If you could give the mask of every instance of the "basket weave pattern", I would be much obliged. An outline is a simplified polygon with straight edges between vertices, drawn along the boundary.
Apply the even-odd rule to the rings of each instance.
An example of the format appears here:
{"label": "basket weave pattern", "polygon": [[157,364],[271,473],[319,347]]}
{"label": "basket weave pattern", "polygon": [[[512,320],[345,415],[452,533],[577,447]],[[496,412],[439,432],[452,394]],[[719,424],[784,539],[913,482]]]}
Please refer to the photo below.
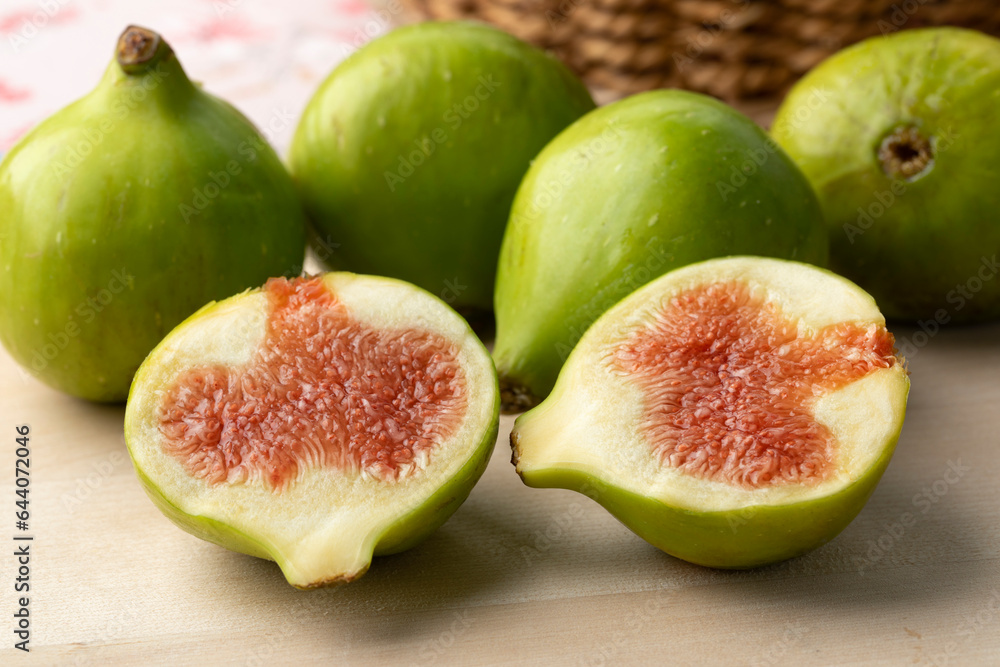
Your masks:
{"label": "basket weave pattern", "polygon": [[776,98],[784,93],[804,72],[835,51],[868,37],[918,27],[949,25],[974,28],[995,35],[1000,34],[1000,2],[979,0],[403,0],[410,10],[423,18],[485,20],[554,53],[579,74],[592,87],[619,96],[661,87],[678,87],[703,92],[733,103]]}

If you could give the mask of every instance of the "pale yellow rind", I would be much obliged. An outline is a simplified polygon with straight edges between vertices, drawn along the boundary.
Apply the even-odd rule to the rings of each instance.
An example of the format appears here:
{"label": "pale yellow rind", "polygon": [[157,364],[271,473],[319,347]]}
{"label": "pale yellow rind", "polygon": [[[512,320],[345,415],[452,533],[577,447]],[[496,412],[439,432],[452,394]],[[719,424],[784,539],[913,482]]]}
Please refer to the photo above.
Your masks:
{"label": "pale yellow rind", "polygon": [[798,263],[757,258],[724,258],[682,268],[638,290],[607,312],[588,330],[567,361],[551,396],[518,423],[518,471],[527,475],[536,470],[566,469],[579,471],[612,486],[680,508],[702,511],[723,511],[755,505],[780,505],[832,495],[858,479],[878,461],[888,443],[894,442],[902,424],[908,385],[907,375],[901,364],[873,372],[860,380],[820,397],[813,406],[816,419],[828,428],[835,439],[837,452],[833,473],[823,482],[811,485],[789,484],[750,489],[694,477],[662,464],[652,453],[650,445],[641,435],[644,393],[628,378],[611,372],[605,359],[638,329],[652,326],[652,315],[678,293],[714,282],[741,281],[780,307],[785,316],[798,321],[802,333],[813,333],[829,325],[844,322],[885,324],[872,298],[854,284],[831,273]]}
{"label": "pale yellow rind", "polygon": [[257,478],[243,483],[214,485],[189,475],[177,459],[163,452],[156,419],[157,407],[179,373],[193,365],[220,363],[235,365],[247,363],[263,339],[270,306],[267,295],[255,291],[207,308],[170,334],[145,363],[130,398],[130,448],[135,464],[173,505],[186,514],[217,520],[260,542],[280,565],[292,585],[309,586],[333,574],[359,574],[367,568],[379,537],[396,521],[421,505],[460,470],[480,444],[485,426],[492,421],[497,398],[491,358],[463,321],[428,293],[396,280],[336,272],[325,277],[326,284],[358,321],[379,329],[421,329],[440,334],[459,346],[458,360],[470,389],[490,387],[489,391],[468,391],[467,412],[450,440],[437,446],[422,471],[388,483],[357,472],[313,467],[280,493],[274,493]]}

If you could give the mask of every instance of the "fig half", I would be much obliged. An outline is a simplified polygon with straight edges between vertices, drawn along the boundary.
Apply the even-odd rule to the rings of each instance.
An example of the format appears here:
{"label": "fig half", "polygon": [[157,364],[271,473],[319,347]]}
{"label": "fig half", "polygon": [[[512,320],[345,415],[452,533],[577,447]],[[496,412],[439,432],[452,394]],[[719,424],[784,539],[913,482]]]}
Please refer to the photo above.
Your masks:
{"label": "fig half", "polygon": [[484,470],[494,445],[498,426],[499,394],[492,359],[463,319],[434,296],[398,280],[332,272],[319,278],[273,279],[264,287],[206,306],[174,330],[156,347],[137,372],[126,409],[125,432],[130,455],[147,493],[164,514],[184,530],[229,549],[276,561],[293,587],[312,588],[355,580],[367,570],[373,556],[406,550],[427,536],[460,506]]}
{"label": "fig half", "polygon": [[909,381],[901,360],[894,355],[893,340],[872,298],[846,279],[805,264],[773,259],[737,257],[707,261],[670,272],[640,289],[609,310],[586,332],[561,372],[553,392],[541,405],[517,418],[511,437],[515,467],[527,486],[571,488],[591,496],[637,534],[665,552],[697,564],[721,568],[745,568],[772,563],[808,552],[833,538],[859,513],[889,462],[903,423]]}

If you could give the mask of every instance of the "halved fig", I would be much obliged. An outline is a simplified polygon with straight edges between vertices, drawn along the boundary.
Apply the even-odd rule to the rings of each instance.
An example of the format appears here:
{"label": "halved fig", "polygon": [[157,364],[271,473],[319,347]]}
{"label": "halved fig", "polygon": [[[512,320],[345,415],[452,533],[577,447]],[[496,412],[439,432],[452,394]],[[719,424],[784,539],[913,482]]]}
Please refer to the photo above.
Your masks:
{"label": "halved fig", "polygon": [[664,275],[625,298],[595,322],[571,354],[549,399],[517,419],[511,437],[515,467],[527,486],[571,488],[591,496],[637,534],[665,552],[697,564],[722,568],[746,568],[780,561],[810,551],[836,536],[862,509],[889,462],[903,423],[909,378],[873,298],[844,278],[802,263],[752,257],[734,257],[701,262]]}
{"label": "halved fig", "polygon": [[263,287],[202,308],[168,335],[147,358],[135,376],[126,411],[125,434],[135,468],[149,496],[167,517],[189,533],[233,550],[276,561],[293,587],[312,588],[352,581],[366,572],[373,556],[411,548],[443,523],[463,502],[486,467],[498,430],[499,394],[491,357],[462,318],[433,295],[399,280],[331,272],[315,278],[273,279]]}

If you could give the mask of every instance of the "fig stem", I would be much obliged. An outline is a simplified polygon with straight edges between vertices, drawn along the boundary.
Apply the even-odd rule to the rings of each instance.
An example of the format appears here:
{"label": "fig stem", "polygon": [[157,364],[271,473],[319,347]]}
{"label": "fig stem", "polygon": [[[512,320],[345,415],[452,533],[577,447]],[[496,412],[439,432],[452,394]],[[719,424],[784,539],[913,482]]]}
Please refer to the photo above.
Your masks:
{"label": "fig stem", "polygon": [[500,377],[501,409],[502,414],[509,415],[521,413],[536,406],[540,401],[528,388],[514,381]]}
{"label": "fig stem", "polygon": [[149,29],[133,25],[129,25],[120,36],[116,51],[116,60],[124,72],[131,74],[143,72],[155,65],[167,55],[173,53],[171,49],[158,33]]}

